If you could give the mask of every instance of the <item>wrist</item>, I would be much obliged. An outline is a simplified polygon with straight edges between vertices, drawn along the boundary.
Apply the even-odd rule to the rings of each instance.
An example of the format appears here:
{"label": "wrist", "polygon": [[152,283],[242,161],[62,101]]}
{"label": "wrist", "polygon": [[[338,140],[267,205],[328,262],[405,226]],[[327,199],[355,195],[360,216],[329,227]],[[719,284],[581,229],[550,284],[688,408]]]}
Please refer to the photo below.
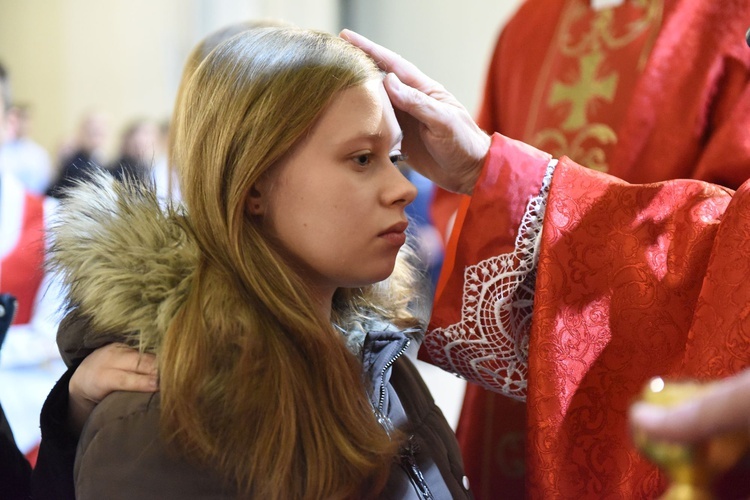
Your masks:
{"label": "wrist", "polygon": [[469,167],[463,183],[458,192],[462,194],[472,195],[475,187],[487,162],[492,142],[492,138],[483,132],[477,136],[475,147],[473,149],[477,152],[476,156],[477,158]]}

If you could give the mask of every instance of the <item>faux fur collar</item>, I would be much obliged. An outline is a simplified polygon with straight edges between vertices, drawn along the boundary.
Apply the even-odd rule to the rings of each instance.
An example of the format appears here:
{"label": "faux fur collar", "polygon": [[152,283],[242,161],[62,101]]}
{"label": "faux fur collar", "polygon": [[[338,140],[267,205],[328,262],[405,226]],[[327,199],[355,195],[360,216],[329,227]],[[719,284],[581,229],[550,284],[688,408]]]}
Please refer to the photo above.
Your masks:
{"label": "faux fur collar", "polygon": [[198,247],[186,227],[183,208],[160,202],[153,188],[134,182],[119,183],[104,171],[98,171],[89,180],[68,191],[58,210],[50,232],[50,267],[61,276],[68,289],[69,306],[74,306],[90,318],[97,331],[140,332],[141,347],[150,351],[156,350],[170,322],[185,301],[198,261]]}

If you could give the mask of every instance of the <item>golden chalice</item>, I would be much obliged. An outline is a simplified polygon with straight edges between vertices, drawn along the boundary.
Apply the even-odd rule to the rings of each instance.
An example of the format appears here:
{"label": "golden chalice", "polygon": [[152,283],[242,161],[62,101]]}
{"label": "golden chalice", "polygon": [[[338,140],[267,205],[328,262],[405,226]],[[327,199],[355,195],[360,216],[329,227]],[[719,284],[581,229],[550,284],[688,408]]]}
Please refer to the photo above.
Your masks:
{"label": "golden chalice", "polygon": [[[731,468],[743,455],[748,448],[749,441],[747,432],[735,432],[718,435],[697,443],[681,443],[648,439],[643,432],[634,432],[634,441],[637,447],[652,461],[665,471],[670,480],[670,485],[661,500],[706,500],[713,499],[711,485],[716,478]],[[651,380],[642,391],[642,402],[666,406],[673,406],[692,398],[709,388],[710,384],[691,381],[667,382],[658,377]]]}

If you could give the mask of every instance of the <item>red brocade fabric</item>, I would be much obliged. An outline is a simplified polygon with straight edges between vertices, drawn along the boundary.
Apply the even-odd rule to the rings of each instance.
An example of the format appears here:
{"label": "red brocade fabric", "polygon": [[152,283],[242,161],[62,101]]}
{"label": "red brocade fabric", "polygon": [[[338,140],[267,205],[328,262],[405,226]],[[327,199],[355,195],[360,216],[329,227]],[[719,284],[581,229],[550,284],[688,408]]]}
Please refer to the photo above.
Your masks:
{"label": "red brocade fabric", "polygon": [[[693,177],[737,189],[750,175],[750,52],[743,38],[750,21],[750,2],[742,0],[657,0],[646,2],[626,0],[618,7],[595,11],[588,0],[526,0],[505,27],[496,46],[488,69],[484,100],[477,119],[483,129],[527,142],[557,157],[567,156],[583,165],[638,184]],[[478,500],[498,498],[523,498],[529,480],[517,464],[529,442],[518,438],[526,434],[526,405],[469,383],[457,432],[469,478]],[[459,197],[437,190],[431,213],[437,228],[445,231],[448,221],[460,203]],[[516,196],[508,203],[526,203],[524,196]],[[419,356],[430,358],[423,350]]]}
{"label": "red brocade fabric", "polygon": [[659,0],[648,2],[624,1],[621,7],[596,11],[588,7],[589,0],[528,0],[501,34],[488,70],[484,101],[477,120],[483,128],[526,142],[557,157],[567,156],[587,167],[603,171],[632,182],[643,183],[679,178],[695,178],[736,188],[750,176],[750,145],[745,138],[750,122],[750,51],[745,42],[745,32],[750,22],[750,3],[743,0]]}
{"label": "red brocade fabric", "polygon": [[[641,457],[630,442],[626,411],[651,376],[708,379],[728,376],[750,366],[750,285],[748,281],[750,242],[750,183],[737,192],[700,181],[682,180],[635,186],[561,158],[555,170],[545,213],[537,273],[533,318],[530,332],[526,422],[514,429],[513,413],[495,413],[493,422],[510,424],[500,428],[506,439],[486,457],[504,465],[519,478],[519,435],[525,437],[525,488],[477,491],[485,498],[506,498],[525,495],[532,498],[655,498],[666,486],[656,468]],[[443,356],[440,347],[456,340],[435,338],[434,330],[462,321],[464,267],[511,250],[521,214],[502,208],[515,205],[512,200],[537,194],[548,156],[496,134],[488,160],[471,201],[462,215],[434,311],[426,345],[433,346],[433,359]]]}

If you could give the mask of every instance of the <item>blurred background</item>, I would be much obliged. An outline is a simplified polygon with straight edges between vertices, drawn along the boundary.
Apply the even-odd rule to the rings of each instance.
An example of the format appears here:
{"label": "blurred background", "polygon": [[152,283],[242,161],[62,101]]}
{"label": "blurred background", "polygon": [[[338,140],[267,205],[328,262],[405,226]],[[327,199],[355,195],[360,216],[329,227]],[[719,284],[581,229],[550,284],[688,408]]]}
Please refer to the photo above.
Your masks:
{"label": "blurred background", "polygon": [[[514,12],[522,0],[110,0],[0,0],[0,59],[11,76],[13,101],[25,111],[25,133],[47,151],[53,169],[74,149],[83,117],[88,117],[88,127],[95,127],[103,163],[116,162],[128,134],[154,137],[168,121],[184,61],[192,47],[209,32],[239,20],[273,18],[335,33],[347,26],[402,54],[445,86],[473,112],[479,108],[485,71],[496,37],[507,18]],[[455,426],[464,389],[463,382],[435,368],[420,365],[424,375],[450,422]],[[150,122],[152,128],[133,133],[134,123]]]}
{"label": "blurred background", "polygon": [[353,29],[402,54],[447,87],[472,111],[478,106],[485,66],[502,23],[517,8],[519,0],[207,0],[0,0],[0,58],[11,74],[14,102],[28,105],[33,116],[33,138],[52,154],[76,129],[82,114],[94,110],[105,113],[110,131],[104,150],[111,156],[115,155],[118,133],[135,118],[148,118],[158,121],[166,120],[170,114],[183,63],[191,48],[206,34],[226,24],[246,19],[277,18],[302,26],[336,33],[344,27]]}

